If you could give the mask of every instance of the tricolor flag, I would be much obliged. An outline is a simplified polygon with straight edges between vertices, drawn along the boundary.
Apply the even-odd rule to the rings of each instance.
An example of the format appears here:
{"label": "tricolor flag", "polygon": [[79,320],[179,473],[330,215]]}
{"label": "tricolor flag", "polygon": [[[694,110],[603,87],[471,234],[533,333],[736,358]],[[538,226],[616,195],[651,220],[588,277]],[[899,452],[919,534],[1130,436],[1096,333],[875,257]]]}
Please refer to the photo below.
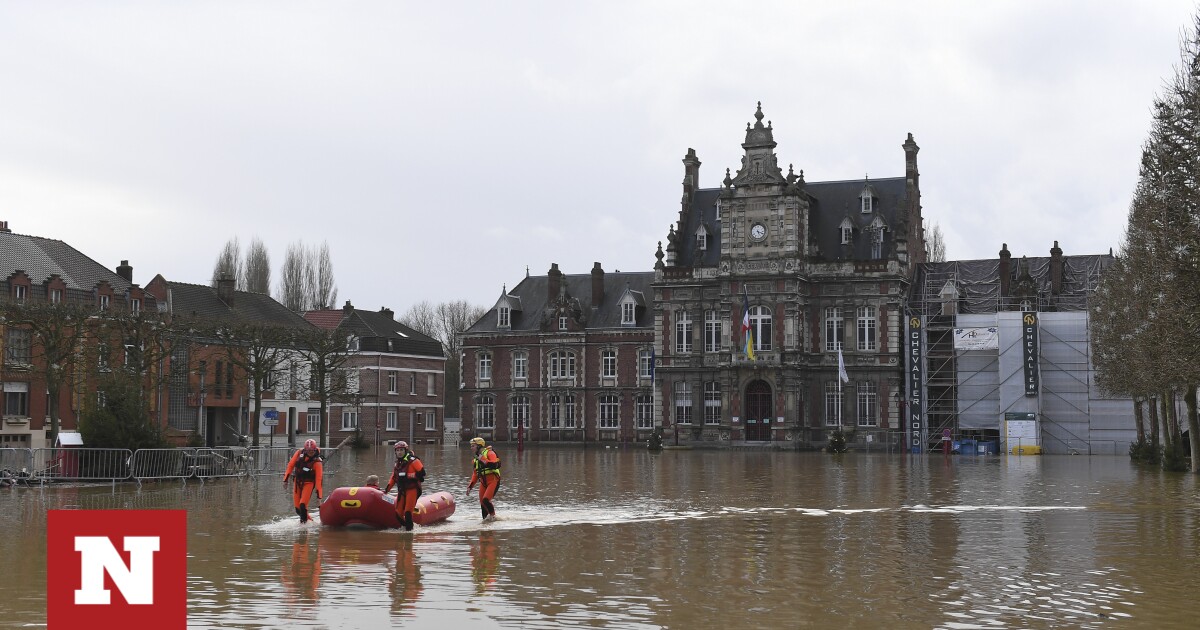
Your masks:
{"label": "tricolor flag", "polygon": [[755,360],[754,349],[753,334],[750,323],[748,297],[744,289],[743,296],[743,316],[741,328],[744,342],[744,350],[745,356],[751,360]]}
{"label": "tricolor flag", "polygon": [[842,352],[839,348],[838,353],[838,362],[839,378],[842,383],[848,383],[850,380],[846,371],[843,358]]}

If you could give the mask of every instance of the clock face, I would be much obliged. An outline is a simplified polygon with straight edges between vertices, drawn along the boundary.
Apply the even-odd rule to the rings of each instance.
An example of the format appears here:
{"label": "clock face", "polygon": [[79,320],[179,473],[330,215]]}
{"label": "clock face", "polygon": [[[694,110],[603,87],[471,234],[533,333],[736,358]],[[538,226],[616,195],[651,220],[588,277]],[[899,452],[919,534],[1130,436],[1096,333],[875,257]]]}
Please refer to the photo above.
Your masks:
{"label": "clock face", "polygon": [[760,241],[764,239],[766,235],[766,229],[764,225],[760,223],[755,223],[750,230],[750,235],[753,240]]}

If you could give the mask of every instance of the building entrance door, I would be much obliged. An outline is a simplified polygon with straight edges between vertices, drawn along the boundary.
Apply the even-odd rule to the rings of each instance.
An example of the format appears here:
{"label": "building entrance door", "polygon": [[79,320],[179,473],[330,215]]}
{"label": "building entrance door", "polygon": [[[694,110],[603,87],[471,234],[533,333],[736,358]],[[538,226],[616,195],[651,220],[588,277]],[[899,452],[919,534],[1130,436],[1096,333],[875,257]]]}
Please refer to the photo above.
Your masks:
{"label": "building entrance door", "polygon": [[748,385],[745,392],[745,424],[747,441],[769,441],[771,437],[772,395],[770,386],[762,380],[755,380]]}

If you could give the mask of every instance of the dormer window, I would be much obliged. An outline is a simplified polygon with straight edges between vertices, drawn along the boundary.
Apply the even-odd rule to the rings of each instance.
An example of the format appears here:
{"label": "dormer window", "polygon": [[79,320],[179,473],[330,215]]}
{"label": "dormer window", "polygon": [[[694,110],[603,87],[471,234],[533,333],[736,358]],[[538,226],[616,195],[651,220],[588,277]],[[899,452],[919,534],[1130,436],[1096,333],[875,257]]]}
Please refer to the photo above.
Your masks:
{"label": "dormer window", "polygon": [[563,331],[568,331],[568,316],[559,316],[558,321],[558,330]]}
{"label": "dormer window", "polygon": [[622,325],[635,325],[636,321],[635,320],[636,305],[632,302],[627,302],[622,305]]}
{"label": "dormer window", "polygon": [[18,302],[24,301],[26,297],[26,286],[19,284],[13,284],[13,291],[14,299]]}
{"label": "dormer window", "polygon": [[107,310],[109,307],[110,296],[106,295],[99,295],[99,306],[100,310]]}
{"label": "dormer window", "polygon": [[868,191],[864,191],[860,197],[861,203],[861,213],[869,213],[873,211],[873,199],[871,195]]}
{"label": "dormer window", "polygon": [[843,220],[839,227],[840,237],[840,242],[844,245],[851,244],[853,239],[853,225],[848,218]]}
{"label": "dormer window", "polygon": [[700,226],[696,232],[696,243],[699,250],[706,251],[708,246],[708,234],[706,229],[704,226]]}
{"label": "dormer window", "polygon": [[140,313],[141,300],[135,298],[131,300],[130,310],[132,314],[136,315]]}
{"label": "dormer window", "polygon": [[877,260],[883,258],[883,249],[884,233],[887,227],[880,218],[876,217],[869,228],[871,251],[871,259]]}
{"label": "dormer window", "polygon": [[360,345],[359,339],[355,335],[351,335],[347,337],[347,351],[351,352],[355,352],[359,351]]}
{"label": "dormer window", "polygon": [[49,299],[52,304],[58,304],[62,303],[62,290],[56,288],[54,289],[50,289],[49,295]]}
{"label": "dormer window", "polygon": [[511,310],[508,306],[503,306],[498,309],[498,327],[505,328],[510,327],[510,316]]}

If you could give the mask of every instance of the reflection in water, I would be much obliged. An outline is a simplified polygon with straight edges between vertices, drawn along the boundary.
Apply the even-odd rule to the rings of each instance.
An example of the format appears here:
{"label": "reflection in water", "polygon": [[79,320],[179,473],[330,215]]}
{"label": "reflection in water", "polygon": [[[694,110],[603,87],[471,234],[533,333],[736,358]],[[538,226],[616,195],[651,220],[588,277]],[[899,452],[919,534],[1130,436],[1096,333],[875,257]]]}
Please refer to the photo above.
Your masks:
{"label": "reflection in water", "polygon": [[391,577],[389,588],[392,598],[391,610],[393,614],[411,613],[421,595],[422,589],[420,563],[414,548],[414,540],[412,536],[401,536],[396,550],[395,561],[395,569]]}
{"label": "reflection in water", "polygon": [[289,565],[284,568],[281,574],[282,581],[288,596],[288,603],[295,605],[306,603],[311,604],[317,600],[320,583],[321,565],[320,554],[313,547],[316,541],[310,543],[308,530],[300,533],[292,546],[291,561]]}
{"label": "reflection in water", "polygon": [[[1193,562],[1200,549],[1196,477],[1140,470],[1118,457],[946,457],[697,451],[650,454],[640,449],[533,449],[505,461],[505,504],[498,521],[482,523],[472,503],[447,521],[411,532],[336,530],[299,522],[276,476],[205,483],[98,486],[68,484],[0,490],[0,575],[8,576],[0,603],[0,626],[37,626],[45,623],[45,510],[188,508],[188,627],[438,628],[599,626],[621,628],[712,626],[715,620],[745,628],[1006,627],[1177,627],[1194,612],[1200,577]],[[462,450],[447,448],[422,453],[430,471],[427,491],[464,487],[471,463]],[[348,454],[343,470],[326,487],[353,484],[389,465],[391,452]]]}
{"label": "reflection in water", "polygon": [[496,581],[500,563],[494,531],[479,531],[478,540],[470,542],[472,577],[474,581],[476,595],[482,595],[491,589]]}

